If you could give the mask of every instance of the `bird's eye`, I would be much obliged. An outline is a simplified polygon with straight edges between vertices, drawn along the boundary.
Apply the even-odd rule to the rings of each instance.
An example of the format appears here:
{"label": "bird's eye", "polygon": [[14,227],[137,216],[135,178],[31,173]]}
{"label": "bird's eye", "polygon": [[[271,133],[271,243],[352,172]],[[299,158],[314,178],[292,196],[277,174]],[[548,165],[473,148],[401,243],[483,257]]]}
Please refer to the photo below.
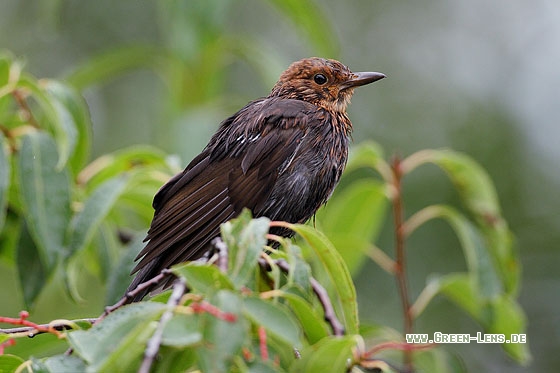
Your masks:
{"label": "bird's eye", "polygon": [[326,83],[327,82],[327,78],[322,74],[315,74],[313,78],[315,83],[319,84],[317,85],[322,85]]}

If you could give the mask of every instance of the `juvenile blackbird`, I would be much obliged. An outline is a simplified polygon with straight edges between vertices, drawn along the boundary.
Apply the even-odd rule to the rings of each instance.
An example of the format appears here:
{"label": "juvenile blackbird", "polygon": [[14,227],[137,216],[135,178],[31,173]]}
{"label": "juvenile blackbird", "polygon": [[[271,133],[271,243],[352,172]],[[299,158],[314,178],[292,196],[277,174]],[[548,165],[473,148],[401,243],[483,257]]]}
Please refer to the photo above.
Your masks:
{"label": "juvenile blackbird", "polygon": [[[135,260],[141,259],[131,273],[137,273],[128,291],[159,274],[164,269],[181,262],[198,259],[208,250],[212,239],[218,236],[220,225],[239,214],[243,208],[249,208],[255,217],[265,216],[273,220],[301,223],[307,221],[330,196],[346,165],[349,136],[353,127],[345,111],[355,88],[381,79],[386,76],[377,72],[364,72],[354,73],[338,61],[320,58],[307,58],[293,63],[280,77],[268,96],[251,102],[223,122],[202,152],[190,162],[186,169],[172,178],[156,194],[153,201],[154,217],[146,238],[147,244]],[[272,229],[271,233],[287,236],[294,234],[288,230]],[[152,289],[148,289],[130,301],[139,301]]]}

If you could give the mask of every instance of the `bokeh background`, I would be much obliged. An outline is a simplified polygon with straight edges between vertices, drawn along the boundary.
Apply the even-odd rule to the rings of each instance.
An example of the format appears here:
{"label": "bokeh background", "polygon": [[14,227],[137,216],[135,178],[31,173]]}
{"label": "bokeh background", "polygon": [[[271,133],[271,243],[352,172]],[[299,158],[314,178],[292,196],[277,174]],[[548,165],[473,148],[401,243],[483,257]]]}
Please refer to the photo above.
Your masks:
{"label": "bokeh background", "polygon": [[[221,120],[252,99],[266,95],[280,72],[294,60],[313,55],[338,59],[356,71],[381,71],[390,78],[358,91],[349,112],[355,127],[354,143],[372,139],[381,144],[387,154],[408,155],[420,149],[448,147],[469,154],[486,168],[496,185],[505,215],[515,235],[524,270],[520,301],[528,316],[528,337],[534,362],[527,367],[520,367],[507,358],[498,345],[447,345],[462,357],[470,371],[553,372],[560,367],[560,254],[557,246],[560,238],[560,172],[560,2],[552,0],[516,1],[496,0],[395,2],[386,0],[305,1],[304,12],[294,10],[293,1],[267,0],[125,0],[119,1],[33,0],[5,0],[0,3],[0,46],[27,60],[27,69],[36,76],[67,79],[82,90],[92,113],[95,156],[136,144],[151,144],[179,156],[183,165],[201,150]],[[411,292],[415,296],[423,288],[427,275],[465,269],[462,255],[452,232],[442,223],[433,222],[417,233],[409,243]],[[393,279],[373,264],[364,267],[358,278],[361,319],[401,328],[400,306]],[[405,178],[405,202],[408,215],[431,202],[453,202],[458,198],[440,171],[428,167]],[[103,300],[101,285],[92,278],[85,291],[85,303],[77,306],[60,296],[55,287],[41,298],[36,319],[97,316]],[[482,329],[444,298],[437,298],[415,324],[417,332],[473,333]],[[23,307],[13,270],[0,262],[0,298],[13,300],[0,305],[0,315],[14,315]],[[383,232],[378,246],[392,248],[390,228]]]}

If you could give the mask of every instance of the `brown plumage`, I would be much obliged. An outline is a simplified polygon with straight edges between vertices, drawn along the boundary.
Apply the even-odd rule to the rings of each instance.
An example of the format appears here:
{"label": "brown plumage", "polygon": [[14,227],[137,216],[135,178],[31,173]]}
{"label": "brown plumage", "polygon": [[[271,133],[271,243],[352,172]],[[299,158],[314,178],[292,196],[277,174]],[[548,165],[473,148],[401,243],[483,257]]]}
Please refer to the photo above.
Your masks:
{"label": "brown plumage", "polygon": [[[267,97],[253,101],[224,121],[203,151],[180,173],[175,176],[160,189],[153,200],[154,217],[146,238],[147,244],[136,259],[140,259],[132,273],[138,272],[129,290],[159,274],[161,270],[181,262],[198,259],[207,251],[211,240],[219,235],[220,225],[239,214],[245,207],[250,209],[255,217],[265,216],[271,219],[299,223],[307,221],[330,196],[342,173],[347,161],[348,139],[353,126],[346,114],[346,109],[355,87],[371,83],[385,77],[382,73],[353,73],[338,61],[319,58],[307,58],[294,63],[284,72]],[[289,236],[290,232],[277,229],[271,233]],[[151,289],[147,289],[132,300],[140,300]]]}

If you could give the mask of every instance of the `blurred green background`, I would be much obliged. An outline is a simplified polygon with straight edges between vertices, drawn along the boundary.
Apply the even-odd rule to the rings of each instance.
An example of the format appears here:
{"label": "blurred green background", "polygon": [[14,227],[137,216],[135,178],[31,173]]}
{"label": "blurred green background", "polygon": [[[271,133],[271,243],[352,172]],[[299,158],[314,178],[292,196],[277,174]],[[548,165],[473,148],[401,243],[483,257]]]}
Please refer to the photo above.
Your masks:
{"label": "blurred green background", "polygon": [[[552,1],[427,1],[407,2],[355,0],[350,2],[327,0],[323,2],[267,0],[145,1],[7,0],[0,2],[0,46],[27,60],[27,69],[36,76],[66,79],[82,89],[91,111],[94,128],[94,157],[133,144],[152,144],[180,157],[183,166],[202,149],[220,121],[250,100],[267,94],[280,72],[294,60],[313,55],[338,59],[356,71],[381,71],[390,78],[358,91],[348,112],[355,126],[354,143],[373,138],[390,154],[408,155],[420,149],[446,147],[468,153],[487,169],[497,187],[504,214],[516,236],[524,271],[520,300],[528,316],[528,335],[534,362],[524,369],[508,359],[498,345],[446,345],[461,355],[470,371],[548,372],[560,367],[560,281],[558,243],[560,236],[560,200],[555,197],[559,186],[560,92],[560,3]],[[431,222],[409,241],[409,276],[413,298],[423,288],[427,275],[465,269],[462,254],[450,229],[442,222]],[[358,278],[361,319],[401,329],[400,305],[393,279],[372,263],[364,268]],[[76,307],[53,289],[42,297],[33,321],[96,316],[102,308],[102,289],[96,279],[84,279],[86,302]],[[443,174],[428,167],[404,180],[407,214],[433,202],[454,202],[457,198]],[[417,332],[473,333],[482,329],[444,298],[437,298],[415,324]],[[0,315],[15,316],[23,306],[12,268],[0,262],[0,298],[14,300],[0,305]],[[383,233],[378,246],[391,252],[392,236],[389,226]]]}

